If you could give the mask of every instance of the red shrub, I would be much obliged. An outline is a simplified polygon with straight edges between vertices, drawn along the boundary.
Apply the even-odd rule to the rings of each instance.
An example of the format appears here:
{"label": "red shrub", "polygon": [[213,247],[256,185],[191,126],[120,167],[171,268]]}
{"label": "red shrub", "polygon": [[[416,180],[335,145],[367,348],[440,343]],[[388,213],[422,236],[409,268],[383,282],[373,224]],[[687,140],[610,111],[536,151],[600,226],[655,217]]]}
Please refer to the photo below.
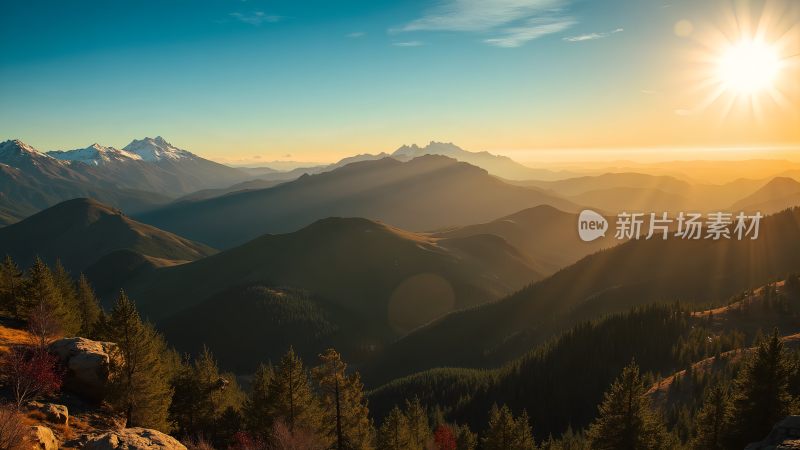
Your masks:
{"label": "red shrub", "polygon": [[456,450],[456,439],[452,431],[449,426],[443,425],[439,425],[436,429],[434,435],[434,442],[438,450]]}
{"label": "red shrub", "polygon": [[14,347],[4,356],[1,364],[3,376],[14,396],[18,410],[23,404],[40,396],[54,394],[60,390],[62,382],[62,374],[58,367],[58,358],[42,349],[28,349],[21,347]]}

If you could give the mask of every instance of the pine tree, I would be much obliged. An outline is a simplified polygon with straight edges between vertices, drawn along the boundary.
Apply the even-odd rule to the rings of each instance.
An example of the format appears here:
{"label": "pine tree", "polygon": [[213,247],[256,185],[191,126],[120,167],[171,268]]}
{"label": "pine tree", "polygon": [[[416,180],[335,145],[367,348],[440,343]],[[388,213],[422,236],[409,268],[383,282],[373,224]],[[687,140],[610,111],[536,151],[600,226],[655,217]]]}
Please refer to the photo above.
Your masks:
{"label": "pine tree", "polygon": [[246,425],[249,432],[264,439],[268,437],[273,424],[273,420],[270,407],[271,395],[270,387],[274,373],[272,367],[262,364],[256,371],[253,376],[250,393],[243,406],[243,415],[246,419]]}
{"label": "pine tree", "polygon": [[65,308],[51,271],[43,261],[37,257],[28,272],[28,277],[25,287],[25,300],[23,317],[28,321],[30,331],[36,336],[40,346],[45,346],[48,340],[64,330],[64,324]]}
{"label": "pine tree", "polygon": [[63,266],[59,259],[57,260],[53,272],[53,278],[56,288],[60,294],[60,303],[61,301],[59,316],[63,333],[68,336],[74,336],[78,334],[82,328],[80,312],[75,284],[70,275]]}
{"label": "pine tree", "polygon": [[456,431],[456,445],[457,450],[476,450],[478,443],[478,439],[476,433],[473,433],[465,423],[464,425],[458,425],[455,427]]}
{"label": "pine tree", "polygon": [[730,445],[737,447],[743,447],[750,442],[757,441],[766,436],[775,424],[789,414],[792,400],[789,391],[789,378],[791,374],[791,366],[776,328],[770,337],[762,339],[757,346],[755,353],[747,362],[740,372],[734,384],[733,405],[731,424]]}
{"label": "pine tree", "polygon": [[378,447],[382,450],[408,450],[414,448],[411,435],[407,417],[396,405],[390,412],[382,424],[378,433]]}
{"label": "pine tree", "polygon": [[318,400],[315,396],[309,381],[308,375],[299,356],[290,348],[272,375],[269,386],[269,408],[270,416],[274,419],[281,419],[288,428],[290,433],[299,432],[314,432],[319,430],[322,420],[322,413]]}
{"label": "pine tree", "polygon": [[431,437],[431,430],[428,421],[428,417],[425,409],[422,405],[418,397],[414,397],[412,401],[406,400],[405,413],[407,420],[410,437],[408,448],[423,450]]}
{"label": "pine tree", "polygon": [[312,370],[312,374],[319,387],[323,412],[323,438],[330,442],[330,447],[339,450],[359,450],[372,448],[372,441],[374,432],[366,402],[363,393],[363,385],[357,372],[348,376],[346,372],[346,365],[342,360],[340,354],[333,349],[327,349],[320,357],[320,364]]}
{"label": "pine tree", "polygon": [[168,410],[172,395],[170,357],[163,339],[150,324],[142,321],[134,303],[121,291],[106,323],[104,338],[117,344],[112,356],[112,381],[109,391],[109,400],[113,407],[124,414],[128,428],[138,426],[169,431]]}
{"label": "pine tree", "polygon": [[7,314],[15,318],[22,318],[24,310],[24,282],[23,273],[11,257],[7,255],[0,266],[0,313]]}
{"label": "pine tree", "polygon": [[84,275],[80,274],[77,285],[77,290],[76,294],[77,300],[77,305],[81,323],[80,336],[92,336],[94,333],[102,312],[99,301],[93,289]]}
{"label": "pine tree", "polygon": [[184,361],[173,381],[173,388],[174,392],[170,409],[170,417],[177,425],[179,434],[194,437],[201,437],[215,442],[220,442],[219,430],[221,417],[229,409],[235,413],[240,409],[243,395],[235,381],[235,377],[221,375],[216,362],[211,352],[206,347],[192,362]]}
{"label": "pine tree", "polygon": [[705,397],[703,404],[695,419],[695,436],[691,443],[691,447],[697,450],[723,450],[725,447],[723,441],[730,418],[730,402],[728,394],[721,385],[715,385],[709,389],[708,393]]}
{"label": "pine tree", "polygon": [[640,377],[639,368],[634,362],[623,369],[622,373],[605,394],[603,401],[599,407],[599,416],[590,426],[588,436],[592,448],[600,450],[643,450],[668,448],[668,436],[661,418],[651,410],[645,387]]}
{"label": "pine tree", "polygon": [[488,450],[524,450],[535,449],[535,443],[534,443],[527,413],[524,412],[520,418],[515,419],[510,409],[506,406],[499,408],[494,404],[489,414],[489,424],[482,440],[482,448]]}

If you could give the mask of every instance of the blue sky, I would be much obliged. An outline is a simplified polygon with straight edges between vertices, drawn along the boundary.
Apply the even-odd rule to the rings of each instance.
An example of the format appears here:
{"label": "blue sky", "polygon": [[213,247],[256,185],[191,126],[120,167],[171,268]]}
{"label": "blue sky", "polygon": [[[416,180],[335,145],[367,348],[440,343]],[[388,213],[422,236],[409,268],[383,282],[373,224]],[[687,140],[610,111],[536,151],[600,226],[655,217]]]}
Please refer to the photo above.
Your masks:
{"label": "blue sky", "polygon": [[[659,118],[688,121],[673,114],[680,106],[670,94],[673,70],[691,41],[673,34],[677,21],[712,22],[721,2],[696,2],[685,0],[426,0],[396,1],[86,0],[74,1],[2,0],[0,14],[4,19],[0,32],[0,139],[20,138],[42,149],[85,147],[95,141],[121,147],[133,138],[160,134],[180,146],[230,163],[254,158],[324,160],[354,153],[388,151],[404,143],[446,139],[474,149],[517,149],[601,146],[691,145],[684,138],[672,139],[675,130],[657,132]],[[651,119],[652,133],[624,133],[630,120]],[[719,134],[696,133],[697,145],[731,144]]]}

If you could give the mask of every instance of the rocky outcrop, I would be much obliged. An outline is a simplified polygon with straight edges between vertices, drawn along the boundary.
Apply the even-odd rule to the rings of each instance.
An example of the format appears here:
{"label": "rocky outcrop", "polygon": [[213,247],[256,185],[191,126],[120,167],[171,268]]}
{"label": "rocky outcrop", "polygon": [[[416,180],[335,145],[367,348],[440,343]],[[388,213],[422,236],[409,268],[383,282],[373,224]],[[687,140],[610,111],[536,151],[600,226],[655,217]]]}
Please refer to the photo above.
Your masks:
{"label": "rocky outcrop", "polygon": [[110,374],[110,368],[114,352],[112,351],[117,347],[114,343],[94,341],[84,338],[76,337],[74,338],[64,338],[53,342],[50,346],[50,351],[58,356],[61,362],[67,369],[64,381],[64,388],[73,392],[89,400],[96,401],[102,400],[106,392]]}
{"label": "rocky outcrop", "polygon": [[28,409],[37,410],[44,414],[47,420],[52,423],[68,425],[69,419],[69,415],[68,408],[63,405],[48,403],[45,404],[37,402],[32,402],[28,404]]}
{"label": "rocky outcrop", "polygon": [[84,450],[186,450],[185,446],[171,436],[165,434],[155,430],[143,428],[128,428],[115,431],[110,431],[88,436],[83,447]]}
{"label": "rocky outcrop", "polygon": [[52,430],[43,426],[31,426],[28,437],[28,441],[33,449],[38,450],[58,450],[58,442]]}
{"label": "rocky outcrop", "polygon": [[776,425],[765,439],[759,442],[749,444],[744,450],[800,450],[800,416],[788,416]]}

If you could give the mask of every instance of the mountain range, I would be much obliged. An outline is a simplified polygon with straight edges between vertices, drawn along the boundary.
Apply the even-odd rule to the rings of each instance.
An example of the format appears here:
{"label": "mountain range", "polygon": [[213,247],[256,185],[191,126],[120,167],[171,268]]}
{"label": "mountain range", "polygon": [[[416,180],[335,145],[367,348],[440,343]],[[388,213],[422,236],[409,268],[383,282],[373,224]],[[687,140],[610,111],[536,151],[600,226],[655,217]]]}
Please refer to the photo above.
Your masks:
{"label": "mountain range", "polygon": [[797,271],[800,267],[800,207],[761,219],[759,240],[635,240],[589,255],[576,263],[497,302],[479,307],[452,313],[407,335],[390,346],[363,371],[366,378],[375,381],[385,381],[397,375],[442,366],[486,367],[509,360],[558,332],[581,321],[628,309],[634,306],[667,300],[698,304],[718,302],[746,289],[762,285],[775,278]]}
{"label": "mountain range", "polygon": [[203,258],[216,252],[212,248],[132,220],[119,210],[90,199],[79,198],[60,203],[31,216],[17,223],[0,228],[0,249],[23,267],[29,267],[37,256],[52,265],[57,259],[73,274],[85,271],[105,257],[119,251],[131,251],[159,265],[175,264]]}
{"label": "mountain range", "polygon": [[417,231],[425,231],[457,225],[487,221],[533,206],[547,204],[566,211],[576,211],[580,208],[571,202],[537,189],[510,185],[492,176],[486,170],[443,156],[427,155],[403,162],[392,158],[355,162],[328,172],[304,176],[268,189],[231,193],[224,196],[196,202],[176,204],[136,216],[142,221],[218,248],[229,248],[264,233],[289,232],[326,217],[362,217],[382,221],[401,228]]}

